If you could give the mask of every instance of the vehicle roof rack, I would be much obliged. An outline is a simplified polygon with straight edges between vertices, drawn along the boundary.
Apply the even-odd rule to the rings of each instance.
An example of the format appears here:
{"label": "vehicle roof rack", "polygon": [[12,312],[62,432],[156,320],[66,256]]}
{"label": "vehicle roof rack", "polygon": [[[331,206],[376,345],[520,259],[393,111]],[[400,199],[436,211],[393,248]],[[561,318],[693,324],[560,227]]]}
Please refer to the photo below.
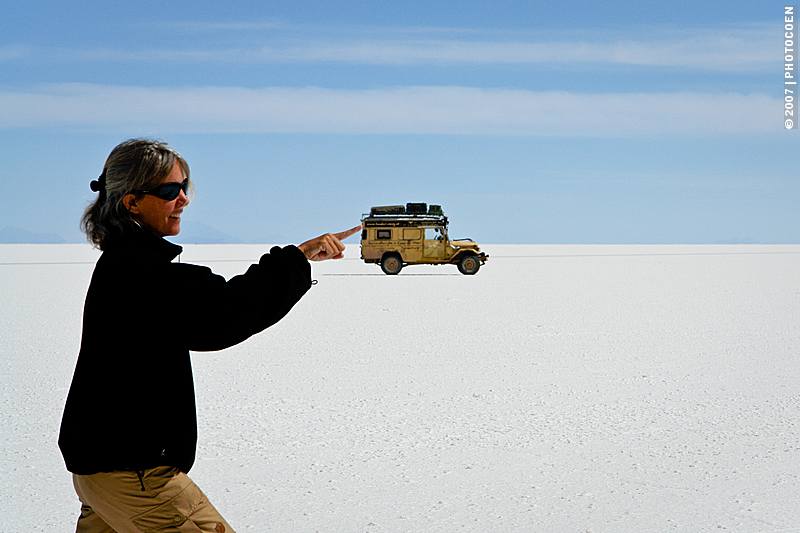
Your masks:
{"label": "vehicle roof rack", "polygon": [[425,203],[409,203],[404,206],[400,205],[375,206],[370,209],[370,213],[364,213],[362,216],[362,221],[369,226],[382,224],[387,225],[415,225],[428,222],[440,225],[447,225],[448,221],[442,210],[441,205],[432,204],[429,206]]}

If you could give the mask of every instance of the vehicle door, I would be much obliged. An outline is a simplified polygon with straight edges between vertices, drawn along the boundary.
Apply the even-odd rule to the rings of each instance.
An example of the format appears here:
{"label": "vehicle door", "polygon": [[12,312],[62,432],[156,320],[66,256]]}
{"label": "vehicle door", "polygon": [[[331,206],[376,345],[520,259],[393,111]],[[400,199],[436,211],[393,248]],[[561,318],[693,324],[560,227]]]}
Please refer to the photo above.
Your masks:
{"label": "vehicle door", "polygon": [[424,249],[423,253],[425,260],[443,260],[445,257],[445,240],[441,228],[437,227],[425,227],[425,233],[423,249]]}
{"label": "vehicle door", "polygon": [[421,228],[400,228],[400,230],[402,241],[401,247],[403,260],[407,262],[418,262],[422,259],[423,251],[423,232]]}

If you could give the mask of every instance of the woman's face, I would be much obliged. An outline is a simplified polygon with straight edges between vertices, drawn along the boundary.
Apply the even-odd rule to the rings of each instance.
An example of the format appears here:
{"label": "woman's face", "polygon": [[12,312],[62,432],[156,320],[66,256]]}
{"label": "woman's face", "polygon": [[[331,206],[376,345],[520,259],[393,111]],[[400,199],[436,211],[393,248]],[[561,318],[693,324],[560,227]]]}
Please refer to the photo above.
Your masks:
{"label": "woman's face", "polygon": [[[124,201],[126,206],[142,225],[161,236],[174,236],[180,232],[181,215],[185,207],[189,204],[189,200],[185,193],[181,190],[178,196],[173,200],[164,200],[150,194],[145,194],[137,199],[132,195],[127,195]],[[175,182],[181,184],[185,178],[180,165],[176,161],[171,171],[160,184]],[[130,202],[127,196],[134,197]]]}

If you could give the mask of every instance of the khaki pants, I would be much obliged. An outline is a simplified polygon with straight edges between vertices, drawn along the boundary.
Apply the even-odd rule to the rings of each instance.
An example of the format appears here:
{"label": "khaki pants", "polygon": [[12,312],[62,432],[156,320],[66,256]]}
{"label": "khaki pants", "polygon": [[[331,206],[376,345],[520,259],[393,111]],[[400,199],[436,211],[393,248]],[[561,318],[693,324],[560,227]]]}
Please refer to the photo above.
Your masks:
{"label": "khaki pants", "polygon": [[157,467],[138,472],[122,471],[84,475],[73,475],[73,483],[82,505],[75,533],[145,533],[149,532],[200,533],[234,533],[234,531],[189,477],[174,467]]}

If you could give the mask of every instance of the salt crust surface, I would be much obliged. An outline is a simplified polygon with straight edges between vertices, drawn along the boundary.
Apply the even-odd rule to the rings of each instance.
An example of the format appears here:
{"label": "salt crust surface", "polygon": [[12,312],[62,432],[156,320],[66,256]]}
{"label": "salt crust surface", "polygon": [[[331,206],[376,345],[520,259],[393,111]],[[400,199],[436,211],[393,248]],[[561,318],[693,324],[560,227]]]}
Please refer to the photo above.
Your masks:
{"label": "salt crust surface", "polygon": [[[359,247],[350,245],[345,260],[313,264],[318,283],[281,323],[236,347],[217,353],[193,355],[199,418],[198,460],[191,475],[239,531],[772,531],[800,526],[800,392],[800,246],[484,246],[491,259],[475,277],[461,276],[454,267],[410,267],[394,278],[358,260]],[[0,387],[2,531],[72,531],[79,507],[56,445],[60,416],[77,355],[83,301],[97,252],[83,245],[1,245],[0,250],[0,362],[4,385]],[[180,260],[206,264],[227,277],[242,271],[269,246],[186,245]],[[149,321],[166,324],[180,308],[181,294],[165,294]],[[130,394],[159,394],[153,382]]]}

